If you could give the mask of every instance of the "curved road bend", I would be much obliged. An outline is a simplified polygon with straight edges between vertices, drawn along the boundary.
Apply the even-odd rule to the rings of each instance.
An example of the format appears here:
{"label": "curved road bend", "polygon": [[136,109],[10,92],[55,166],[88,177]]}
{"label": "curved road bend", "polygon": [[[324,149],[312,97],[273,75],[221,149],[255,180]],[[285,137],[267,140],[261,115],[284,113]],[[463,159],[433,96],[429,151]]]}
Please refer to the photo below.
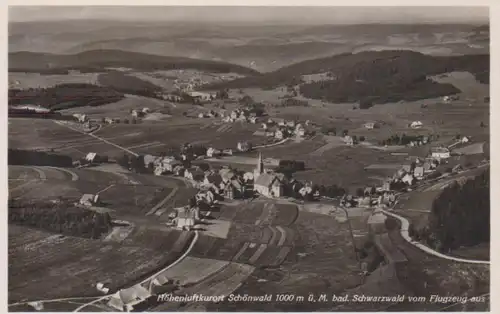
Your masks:
{"label": "curved road bend", "polygon": [[426,253],[434,256],[439,258],[446,259],[452,261],[465,263],[476,264],[490,265],[490,261],[478,260],[467,259],[450,256],[441,253],[436,251],[421,243],[412,239],[409,234],[409,230],[410,222],[405,218],[401,216],[383,209],[378,209],[387,216],[390,216],[397,219],[401,222],[400,234],[402,238],[412,245],[418,248]]}
{"label": "curved road bend", "polygon": [[[151,281],[158,276],[158,275],[174,266],[181,262],[191,251],[196,243],[199,237],[199,233],[196,229],[195,234],[195,235],[190,245],[186,251],[175,261],[171,264],[157,272],[156,273],[140,282],[139,284],[143,284],[149,281]],[[112,293],[99,298],[90,302],[84,304],[80,306],[72,312],[77,312],[90,305],[106,300],[106,299],[111,297],[115,293]]]}

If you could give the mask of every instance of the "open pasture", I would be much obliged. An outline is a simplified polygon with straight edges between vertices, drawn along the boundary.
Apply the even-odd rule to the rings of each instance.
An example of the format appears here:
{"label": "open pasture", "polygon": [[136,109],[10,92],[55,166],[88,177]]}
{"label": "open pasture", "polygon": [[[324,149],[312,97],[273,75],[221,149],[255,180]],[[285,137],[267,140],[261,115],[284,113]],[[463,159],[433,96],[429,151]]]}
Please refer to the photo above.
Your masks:
{"label": "open pasture", "polygon": [[76,84],[80,83],[89,84],[93,84],[97,85],[97,78],[99,75],[99,73],[76,73],[56,75],[42,75],[38,73],[10,72],[8,76],[9,80],[12,84],[12,88],[20,89],[41,88],[47,88],[62,84]]}
{"label": "open pasture", "polygon": [[192,238],[192,234],[173,231],[171,236],[159,237],[148,230],[144,231],[140,234],[136,233],[120,244],[72,237],[66,237],[24,227],[9,225],[9,303],[24,299],[33,300],[79,296],[94,296],[99,294],[95,287],[98,282],[106,283],[112,291],[137,280],[163,266],[168,264],[180,255]]}

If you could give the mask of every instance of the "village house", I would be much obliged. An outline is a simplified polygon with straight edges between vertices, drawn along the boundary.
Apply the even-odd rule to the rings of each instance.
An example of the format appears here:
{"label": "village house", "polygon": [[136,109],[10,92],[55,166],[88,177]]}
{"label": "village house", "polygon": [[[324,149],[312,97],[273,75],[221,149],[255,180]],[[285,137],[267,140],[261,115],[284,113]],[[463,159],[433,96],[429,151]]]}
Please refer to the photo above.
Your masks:
{"label": "village house", "polygon": [[107,117],[106,117],[104,121],[105,121],[106,124],[114,124],[116,122],[115,119],[114,119]]}
{"label": "village house", "polygon": [[219,170],[219,174],[221,177],[223,182],[227,182],[237,177],[234,171],[230,168],[223,168]]}
{"label": "village house", "polygon": [[256,124],[258,119],[256,118],[258,117],[250,117],[249,120],[250,123],[255,124]]}
{"label": "village house", "polygon": [[354,144],[353,138],[351,136],[347,135],[343,138],[345,144],[349,146],[353,146]]}
{"label": "village house", "polygon": [[134,108],[131,112],[132,117],[137,118],[139,118],[143,117],[145,113],[141,111],[135,109]]}
{"label": "village house", "polygon": [[74,114],[73,115],[73,116],[78,122],[83,123],[87,121],[88,121],[88,117],[84,114],[76,113]]}
{"label": "village house", "polygon": [[223,149],[222,153],[223,155],[227,155],[229,156],[233,155],[233,150],[231,149]]}
{"label": "village house", "polygon": [[196,181],[200,182],[204,180],[205,175],[203,171],[196,167],[191,167],[193,168],[186,169],[184,173],[184,177],[190,180]]}
{"label": "village house", "polygon": [[368,122],[363,125],[365,127],[363,128],[370,129],[374,129],[376,127],[376,123],[374,122]]}
{"label": "village house", "polygon": [[450,158],[450,152],[447,148],[443,147],[433,147],[431,150],[431,157],[438,159],[445,159]]}
{"label": "village house", "polygon": [[210,146],[207,150],[206,154],[208,158],[209,157],[212,158],[212,157],[216,157],[220,156],[222,152],[221,151],[221,150],[211,147]]}
{"label": "village house", "polygon": [[150,113],[150,109],[148,107],[144,107],[142,110],[143,115],[144,114],[146,114]]}
{"label": "village house", "polygon": [[415,178],[420,179],[422,179],[424,175],[424,167],[422,166],[416,166],[414,170],[414,174]]}
{"label": "village house", "polygon": [[470,142],[470,138],[466,136],[465,136],[463,137],[462,137],[460,141],[462,142],[460,143],[466,143]]}
{"label": "village house", "polygon": [[262,125],[261,125],[263,130],[267,130],[269,127],[267,123],[262,123]]}
{"label": "village house", "polygon": [[91,152],[86,155],[85,160],[89,162],[90,163],[97,162],[98,158],[97,154],[92,152]]}
{"label": "village house", "polygon": [[223,182],[222,177],[220,174],[206,174],[204,179],[203,184],[207,187],[213,188],[217,192],[219,191],[220,187]]}
{"label": "village house", "polygon": [[247,141],[243,141],[245,142],[238,142],[237,147],[238,151],[243,152],[247,152],[251,150],[252,148],[252,144]]}
{"label": "village house", "polygon": [[199,220],[199,209],[196,207],[192,207],[188,205],[189,206],[179,207],[181,208],[176,208],[177,213],[177,217],[175,219],[174,217],[174,222],[179,229],[185,229],[189,230],[193,228],[198,220]]}
{"label": "village house", "polygon": [[303,137],[305,136],[305,131],[306,133],[304,126],[303,128],[302,124],[297,124],[297,126],[295,128],[295,132],[294,132],[296,136]]}
{"label": "village house", "polygon": [[411,128],[414,129],[418,129],[422,127],[423,125],[424,124],[420,121],[413,121],[410,125]]}
{"label": "village house", "polygon": [[130,312],[134,310],[134,306],[138,305],[146,300],[151,297],[151,293],[144,287],[139,284],[134,286],[126,289],[121,289],[111,296],[107,304],[109,306],[119,311]]}
{"label": "village house", "polygon": [[182,165],[178,165],[174,167],[173,171],[174,175],[179,176],[184,176],[185,171],[185,167]]}
{"label": "village house", "polygon": [[216,201],[216,197],[213,191],[209,190],[205,190],[207,191],[200,191],[195,195],[195,199],[198,204],[200,203],[204,203],[210,206],[214,204]]}
{"label": "village house", "polygon": [[239,199],[244,197],[245,195],[245,188],[243,184],[239,179],[233,178],[233,179],[222,183],[221,186],[222,195],[226,198],[231,199]]}
{"label": "village house", "polygon": [[79,204],[85,206],[90,207],[99,203],[99,195],[88,194],[84,194],[81,198],[79,202]]}
{"label": "village house", "polygon": [[205,114],[203,113],[199,113],[198,116],[198,118],[205,118]]}
{"label": "village house", "polygon": [[288,121],[286,122],[286,126],[290,128],[294,128],[296,126],[296,122],[293,120]]}

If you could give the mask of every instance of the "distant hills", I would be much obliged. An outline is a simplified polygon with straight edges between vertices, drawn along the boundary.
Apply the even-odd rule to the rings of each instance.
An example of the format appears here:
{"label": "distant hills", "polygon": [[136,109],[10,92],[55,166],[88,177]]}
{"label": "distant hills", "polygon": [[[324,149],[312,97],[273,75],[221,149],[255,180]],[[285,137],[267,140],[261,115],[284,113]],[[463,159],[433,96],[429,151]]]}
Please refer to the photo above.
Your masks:
{"label": "distant hills", "polygon": [[115,50],[93,50],[75,54],[69,55],[28,52],[15,52],[9,53],[9,72],[24,72],[57,73],[66,72],[69,70],[79,70],[83,72],[103,72],[108,68],[129,68],[140,71],[166,70],[177,69],[194,69],[213,72],[226,73],[236,73],[244,75],[254,75],[260,73],[255,70],[238,65],[222,62],[195,59],[179,57],[169,57],[125,51]]}
{"label": "distant hills", "polygon": [[165,22],[140,22],[96,21],[9,23],[9,52],[27,51],[63,54],[74,54],[95,50],[118,50],[165,56],[174,56],[216,61],[222,61],[247,67],[263,72],[269,72],[301,61],[346,53],[374,50],[390,50],[405,49],[433,55],[456,55],[489,53],[489,25],[455,24],[368,24],[346,25],[321,25],[317,26],[303,25],[226,25],[213,23]]}
{"label": "distant hills", "polygon": [[[484,83],[489,83],[489,55],[441,56],[433,56],[411,51],[367,51],[353,54],[349,53],[305,61],[257,76],[251,76],[230,81],[204,86],[204,89],[247,88],[252,87],[267,89],[271,89],[282,86],[291,86],[300,85],[300,91],[306,97],[314,99],[320,99],[335,103],[344,102],[359,102],[382,103],[404,100],[416,100],[454,94],[460,91],[448,84],[439,84],[428,79],[427,76],[456,71],[466,71],[475,75],[478,80]],[[329,79],[321,81],[306,83],[302,81],[302,75],[329,73]]]}

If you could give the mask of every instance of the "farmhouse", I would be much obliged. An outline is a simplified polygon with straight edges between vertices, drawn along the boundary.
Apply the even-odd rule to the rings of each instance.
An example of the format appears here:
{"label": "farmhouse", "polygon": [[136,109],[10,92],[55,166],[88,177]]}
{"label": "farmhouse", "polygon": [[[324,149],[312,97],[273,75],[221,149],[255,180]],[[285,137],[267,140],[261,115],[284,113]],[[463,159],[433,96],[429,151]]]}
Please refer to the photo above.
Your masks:
{"label": "farmhouse", "polygon": [[185,206],[176,209],[177,213],[177,217],[173,220],[176,224],[177,228],[184,229],[188,229],[188,230],[195,226],[197,220],[199,220],[199,209],[196,207]]}
{"label": "farmhouse", "polygon": [[87,121],[88,121],[88,117],[84,114],[76,113],[74,114],[73,115],[73,116],[78,122],[83,123]]}
{"label": "farmhouse", "polygon": [[344,138],[344,143],[349,146],[353,146],[354,144],[353,138],[351,136],[347,135]]}
{"label": "farmhouse", "polygon": [[84,194],[81,198],[79,202],[80,206],[81,205],[89,207],[99,203],[99,195],[88,194]]}
{"label": "farmhouse", "polygon": [[215,157],[220,156],[222,152],[221,151],[221,150],[211,147],[209,148],[208,148],[206,153],[207,157]]}
{"label": "farmhouse", "polygon": [[422,127],[423,125],[424,124],[420,121],[413,121],[410,125],[411,128],[413,129],[417,129]]}
{"label": "farmhouse", "polygon": [[266,123],[262,123],[262,128],[263,130],[267,130],[268,128],[268,124]]}
{"label": "farmhouse", "polygon": [[408,185],[412,185],[414,181],[415,178],[411,174],[407,173],[408,174],[405,174],[401,180],[404,183]]}
{"label": "farmhouse", "polygon": [[175,167],[182,164],[181,162],[177,160],[173,157],[164,157],[161,163],[164,169],[169,172],[173,172]]}
{"label": "farmhouse", "polygon": [[415,167],[414,171],[414,175],[417,179],[421,179],[424,175],[424,167],[420,166],[416,166],[418,167]]}
{"label": "farmhouse", "polygon": [[470,138],[466,136],[465,136],[461,139],[461,143],[466,143],[470,142]]}
{"label": "farmhouse", "polygon": [[254,170],[254,191],[264,196],[269,197],[279,197],[283,196],[284,192],[284,187],[283,180],[284,176],[280,176],[279,174],[269,173],[265,172],[262,156],[263,155],[259,154],[257,166]]}
{"label": "farmhouse", "polygon": [[285,129],[281,128],[280,128],[275,131],[275,138],[280,140],[284,139],[287,135],[287,131]]}
{"label": "farmhouse", "polygon": [[184,177],[191,180],[200,182],[203,180],[204,180],[205,175],[203,171],[195,167],[187,169],[186,169],[184,173]]}
{"label": "farmhouse", "polygon": [[142,111],[138,111],[140,110],[133,109],[131,112],[131,116],[135,118],[139,118],[143,117],[145,113]]}
{"label": "farmhouse", "polygon": [[252,148],[252,144],[247,141],[243,141],[245,142],[238,142],[237,147],[237,149],[241,152],[247,152],[251,150]]}
{"label": "farmhouse", "polygon": [[223,181],[222,176],[219,174],[208,174],[210,175],[206,175],[204,179],[203,184],[207,186],[212,187],[217,190],[218,190],[221,185],[221,184]]}
{"label": "farmhouse", "polygon": [[122,311],[129,312],[133,310],[136,305],[143,302],[151,296],[150,292],[145,288],[138,284],[134,286],[126,289],[120,290],[113,294],[107,304],[117,310]]}
{"label": "farmhouse", "polygon": [[219,174],[222,178],[223,182],[227,182],[235,178],[236,176],[236,175],[232,169],[228,168],[223,168],[219,170]]}
{"label": "farmhouse", "polygon": [[184,176],[185,169],[184,166],[180,165],[178,165],[174,167],[173,172],[176,176]]}
{"label": "farmhouse", "polygon": [[255,124],[257,123],[257,117],[250,117],[249,120],[250,123]]}
{"label": "farmhouse", "polygon": [[363,125],[365,127],[363,128],[370,129],[374,129],[376,127],[376,123],[374,122],[368,122]]}
{"label": "farmhouse", "polygon": [[[193,98],[196,99],[203,101],[209,101],[215,98],[215,96],[209,93],[205,93],[192,91],[193,92],[191,92],[186,93]],[[190,83],[191,87],[188,89],[192,89],[192,86]]]}
{"label": "farmhouse", "polygon": [[431,157],[438,159],[445,159],[450,158],[450,152],[447,148],[441,147],[433,147],[431,150]]}
{"label": "farmhouse", "polygon": [[305,135],[305,131],[306,133],[305,129],[302,124],[297,124],[296,128],[295,126],[295,131],[293,132],[297,135],[295,136],[304,137]]}
{"label": "farmhouse", "polygon": [[97,158],[97,154],[91,152],[86,155],[85,160],[91,163],[95,162]]}

